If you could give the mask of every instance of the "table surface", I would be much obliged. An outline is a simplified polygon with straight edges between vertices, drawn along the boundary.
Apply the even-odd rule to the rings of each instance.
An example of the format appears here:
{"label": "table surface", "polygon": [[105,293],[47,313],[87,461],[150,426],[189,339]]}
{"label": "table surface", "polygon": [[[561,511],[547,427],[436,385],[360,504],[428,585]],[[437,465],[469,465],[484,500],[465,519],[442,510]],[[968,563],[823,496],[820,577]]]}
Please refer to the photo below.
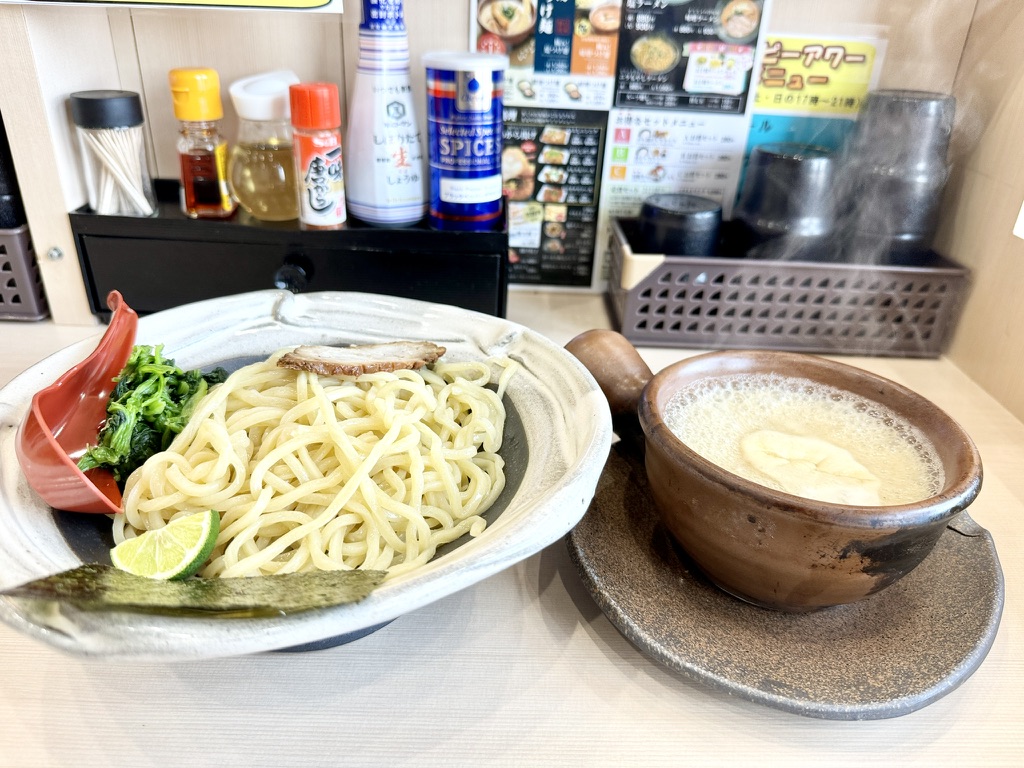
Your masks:
{"label": "table surface", "polygon": [[[118,663],[67,655],[0,624],[0,766],[104,766],[233,765],[243,758],[248,766],[390,765],[857,765],[1023,765],[1024,606],[1020,600],[1024,581],[1024,426],[949,361],[845,357],[845,361],[896,380],[931,399],[958,420],[976,440],[985,464],[984,488],[969,513],[993,535],[1005,577],[1006,599],[999,632],[985,662],[960,687],[917,712],[887,720],[840,722],[805,718],[735,698],[658,665],[620,635],[586,592],[562,541],[473,587],[418,610],[347,646],[306,653],[274,653],[198,662]],[[512,291],[508,316],[562,344],[586,328],[610,327],[602,299],[592,294]],[[57,349],[102,329],[8,322],[0,324],[0,385]],[[641,349],[654,371],[694,350]]]}

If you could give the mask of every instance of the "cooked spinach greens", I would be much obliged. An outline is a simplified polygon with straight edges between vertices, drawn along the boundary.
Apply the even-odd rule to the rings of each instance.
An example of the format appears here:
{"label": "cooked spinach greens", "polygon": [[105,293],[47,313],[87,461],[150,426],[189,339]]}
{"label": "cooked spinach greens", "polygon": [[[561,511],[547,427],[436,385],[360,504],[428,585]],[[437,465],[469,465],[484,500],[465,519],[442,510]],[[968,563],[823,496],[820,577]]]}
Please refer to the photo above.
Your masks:
{"label": "cooked spinach greens", "polygon": [[78,467],[84,471],[96,468],[105,468],[111,471],[119,485],[123,485],[128,476],[150,456],[167,448],[175,435],[181,432],[198,403],[213,385],[225,380],[228,374],[222,367],[206,373],[199,370],[183,371],[175,365],[174,360],[163,356],[161,346],[136,345],[133,349],[128,361],[115,380],[116,384],[107,403],[107,417],[98,434],[97,445],[90,447],[78,462]]}

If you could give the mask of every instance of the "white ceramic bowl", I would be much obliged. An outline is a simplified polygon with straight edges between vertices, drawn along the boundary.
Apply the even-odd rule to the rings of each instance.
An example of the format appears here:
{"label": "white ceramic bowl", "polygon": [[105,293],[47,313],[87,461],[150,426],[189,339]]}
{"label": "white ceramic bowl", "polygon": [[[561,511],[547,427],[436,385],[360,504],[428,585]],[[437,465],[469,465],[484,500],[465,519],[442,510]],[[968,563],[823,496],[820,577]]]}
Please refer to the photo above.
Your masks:
{"label": "white ceramic bowl", "polygon": [[[503,450],[508,486],[488,515],[489,525],[479,538],[456,542],[423,567],[384,584],[362,602],[275,619],[174,618],[133,613],[90,613],[67,609],[55,614],[31,610],[7,598],[0,598],[0,620],[54,646],[78,654],[142,659],[211,658],[298,647],[317,647],[355,639],[400,616],[474,584],[526,558],[561,538],[580,520],[592,498],[610,448],[612,431],[608,404],[591,376],[575,358],[551,341],[516,323],[459,308],[385,296],[353,293],[292,294],[282,291],[263,291],[197,303],[141,318],[136,343],[164,345],[164,352],[185,369],[247,363],[290,345],[368,343],[405,339],[431,340],[447,347],[446,359],[477,359],[504,354],[522,363],[505,394],[510,413]],[[89,354],[99,337],[65,348],[17,377],[0,391],[0,590],[105,556],[107,516],[53,511],[29,488],[15,457],[15,435],[33,394]]]}

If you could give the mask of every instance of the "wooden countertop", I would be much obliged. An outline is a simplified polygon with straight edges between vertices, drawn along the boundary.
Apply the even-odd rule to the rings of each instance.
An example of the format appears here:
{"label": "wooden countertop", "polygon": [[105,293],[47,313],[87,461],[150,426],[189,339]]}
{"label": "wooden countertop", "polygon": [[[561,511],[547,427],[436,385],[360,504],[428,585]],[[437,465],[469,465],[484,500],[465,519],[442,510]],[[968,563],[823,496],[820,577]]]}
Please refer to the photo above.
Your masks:
{"label": "wooden countertop", "polygon": [[[774,765],[787,766],[1020,765],[1024,751],[1024,651],[1024,471],[1024,426],[947,360],[842,358],[919,391],[955,417],[976,440],[985,464],[984,488],[969,512],[995,539],[1006,583],[1006,600],[999,633],[985,662],[958,689],[919,711],[889,720],[842,722],[808,719],[730,697],[661,667],[625,640],[603,615],[581,583],[562,541],[484,582],[403,617],[375,633],[346,646],[308,653],[276,653],[201,662],[124,664],[66,655],[0,624],[0,766],[295,765]],[[610,326],[602,300],[594,295],[512,291],[508,318],[540,331],[561,345],[586,328]],[[0,384],[51,352],[103,329],[1,322]],[[692,351],[643,348],[642,353],[654,371]]]}

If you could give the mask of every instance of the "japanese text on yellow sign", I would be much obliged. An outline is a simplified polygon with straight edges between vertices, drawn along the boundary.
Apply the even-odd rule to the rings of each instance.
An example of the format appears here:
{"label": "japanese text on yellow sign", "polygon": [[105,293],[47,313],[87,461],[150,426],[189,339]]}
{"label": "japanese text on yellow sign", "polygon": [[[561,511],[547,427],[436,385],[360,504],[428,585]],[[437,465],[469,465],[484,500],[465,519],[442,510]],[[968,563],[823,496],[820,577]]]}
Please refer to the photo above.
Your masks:
{"label": "japanese text on yellow sign", "polygon": [[879,55],[878,42],[850,40],[833,41],[802,37],[768,37],[766,41],[760,77],[755,96],[755,109],[806,113],[855,114],[859,111],[872,85],[874,68]]}

